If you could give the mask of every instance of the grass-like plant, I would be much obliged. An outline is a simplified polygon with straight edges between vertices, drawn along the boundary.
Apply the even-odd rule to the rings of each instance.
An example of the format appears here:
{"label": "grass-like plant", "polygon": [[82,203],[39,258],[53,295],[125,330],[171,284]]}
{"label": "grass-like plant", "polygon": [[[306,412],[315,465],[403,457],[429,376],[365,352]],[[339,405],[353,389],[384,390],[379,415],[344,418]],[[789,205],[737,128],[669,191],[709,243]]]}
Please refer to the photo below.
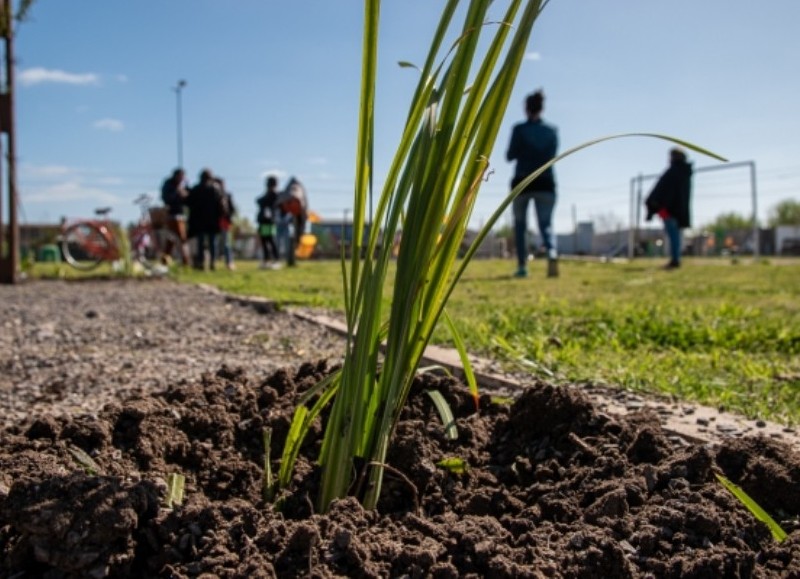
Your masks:
{"label": "grass-like plant", "polygon": [[776,541],[781,542],[786,539],[787,534],[779,524],[753,499],[740,487],[719,473],[714,473],[719,482],[741,502],[753,515],[758,520],[764,523],[768,528]]}
{"label": "grass-like plant", "polygon": [[[288,484],[293,463],[309,425],[333,399],[319,460],[323,470],[318,508],[324,512],[333,500],[349,494],[359,497],[367,508],[374,508],[379,498],[387,451],[424,350],[460,277],[483,239],[514,198],[548,166],[542,167],[512,190],[475,239],[463,260],[457,259],[481,183],[487,178],[488,164],[533,26],[548,0],[509,0],[500,22],[489,22],[488,7],[501,4],[487,0],[447,0],[419,79],[394,160],[388,171],[373,219],[379,227],[372,227],[366,242],[355,234],[350,261],[342,260],[348,338],[342,370],[308,393],[299,406],[283,454],[279,484]],[[364,230],[373,166],[375,87],[380,0],[366,0],[353,226],[356,232]],[[384,310],[382,298],[390,262],[395,259],[391,241],[403,235],[396,258],[396,271],[388,315]],[[458,26],[454,44],[445,45],[450,30]],[[560,158],[604,139],[599,139],[567,151]],[[454,21],[458,12],[465,16],[460,27]],[[482,37],[487,31],[493,35],[485,43]],[[385,353],[381,356],[381,343],[385,341]]]}

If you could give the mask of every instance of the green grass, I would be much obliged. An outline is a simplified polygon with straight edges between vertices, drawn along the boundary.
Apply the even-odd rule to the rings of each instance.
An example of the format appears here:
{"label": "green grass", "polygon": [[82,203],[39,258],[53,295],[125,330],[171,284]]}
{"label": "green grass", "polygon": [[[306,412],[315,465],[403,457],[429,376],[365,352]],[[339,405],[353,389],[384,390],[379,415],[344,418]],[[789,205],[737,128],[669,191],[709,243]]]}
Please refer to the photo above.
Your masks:
{"label": "green grass", "polygon": [[[509,369],[527,372],[555,382],[591,382],[668,395],[791,424],[800,423],[800,261],[775,260],[755,264],[745,260],[734,266],[730,260],[689,260],[681,271],[661,272],[661,261],[639,260],[628,264],[564,261],[561,278],[544,279],[544,262],[532,262],[531,277],[521,280],[510,278],[514,263],[507,260],[481,260],[471,263],[448,305],[451,316],[471,352],[503,361]],[[337,261],[298,262],[298,267],[272,271],[258,271],[255,262],[239,262],[237,272],[180,272],[176,276],[179,281],[210,284],[230,293],[270,297],[282,303],[342,310],[341,267]],[[450,334],[441,323],[432,341],[449,344]]]}

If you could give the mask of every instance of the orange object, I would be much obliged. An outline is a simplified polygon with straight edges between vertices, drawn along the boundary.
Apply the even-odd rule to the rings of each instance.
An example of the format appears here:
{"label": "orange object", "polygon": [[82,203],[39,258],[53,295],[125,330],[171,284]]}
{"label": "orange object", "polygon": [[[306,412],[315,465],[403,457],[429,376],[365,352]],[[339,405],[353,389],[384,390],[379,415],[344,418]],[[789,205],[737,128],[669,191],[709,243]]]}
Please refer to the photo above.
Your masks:
{"label": "orange object", "polygon": [[300,237],[299,244],[295,251],[295,256],[299,259],[309,259],[312,255],[317,243],[317,237],[312,234],[305,234]]}

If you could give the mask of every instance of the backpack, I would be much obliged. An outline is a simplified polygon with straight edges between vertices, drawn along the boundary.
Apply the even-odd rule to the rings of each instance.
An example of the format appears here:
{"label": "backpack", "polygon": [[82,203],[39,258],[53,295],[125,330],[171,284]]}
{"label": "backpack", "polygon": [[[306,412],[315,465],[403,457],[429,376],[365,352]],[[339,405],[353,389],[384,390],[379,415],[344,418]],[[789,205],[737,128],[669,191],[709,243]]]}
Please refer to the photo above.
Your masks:
{"label": "backpack", "polygon": [[297,216],[305,215],[306,205],[306,197],[304,188],[295,178],[291,178],[286,188],[279,196],[277,203],[278,207],[286,214]]}
{"label": "backpack", "polygon": [[230,195],[223,191],[218,194],[218,199],[220,214],[220,216],[229,219],[232,217],[232,209]]}

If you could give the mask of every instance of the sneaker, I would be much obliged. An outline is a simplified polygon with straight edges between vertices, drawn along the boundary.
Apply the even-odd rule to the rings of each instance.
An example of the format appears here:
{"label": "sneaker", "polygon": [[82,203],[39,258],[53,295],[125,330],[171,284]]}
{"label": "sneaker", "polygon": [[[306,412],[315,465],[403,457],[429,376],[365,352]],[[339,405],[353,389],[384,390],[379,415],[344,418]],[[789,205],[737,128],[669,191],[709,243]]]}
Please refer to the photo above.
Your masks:
{"label": "sneaker", "polygon": [[672,260],[666,264],[663,268],[663,269],[668,270],[676,269],[680,267],[680,263],[676,261]]}
{"label": "sneaker", "polygon": [[547,269],[547,278],[554,278],[559,277],[559,273],[558,260],[556,259],[549,259]]}
{"label": "sneaker", "polygon": [[514,272],[514,277],[517,278],[526,278],[528,275],[527,269],[524,267],[519,267],[515,273]]}
{"label": "sneaker", "polygon": [[265,262],[261,262],[258,268],[263,270],[266,269],[270,269],[270,265],[272,265]]}

